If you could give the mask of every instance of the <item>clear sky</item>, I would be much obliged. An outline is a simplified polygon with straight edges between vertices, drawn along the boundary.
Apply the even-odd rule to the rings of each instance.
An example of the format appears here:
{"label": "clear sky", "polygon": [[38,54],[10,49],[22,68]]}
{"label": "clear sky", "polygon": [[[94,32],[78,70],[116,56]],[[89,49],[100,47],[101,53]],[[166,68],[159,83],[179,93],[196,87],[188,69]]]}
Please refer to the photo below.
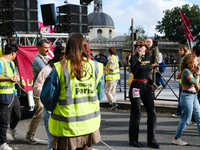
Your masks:
{"label": "clear sky", "polygon": [[[174,7],[178,6],[180,7],[186,3],[191,5],[192,6],[194,4],[200,6],[200,0],[103,0],[103,12],[111,16],[114,22],[115,30],[115,36],[123,35],[128,32],[129,27],[130,29],[131,23],[131,18],[133,18],[134,22],[134,27],[140,26],[144,26],[143,27],[145,31],[145,35],[150,36],[154,36],[155,32],[157,34],[160,34],[155,31],[155,27],[158,23],[157,22],[162,20],[163,15],[164,17],[163,11],[167,9],[171,9]],[[38,0],[38,16],[40,21],[42,21],[41,11],[40,6],[41,4],[45,4],[54,3],[56,7],[59,6],[64,5],[64,0]],[[88,5],[88,14],[92,13],[94,8],[94,5],[92,1],[91,5]],[[68,0],[69,3],[74,4],[80,4],[80,0]]]}

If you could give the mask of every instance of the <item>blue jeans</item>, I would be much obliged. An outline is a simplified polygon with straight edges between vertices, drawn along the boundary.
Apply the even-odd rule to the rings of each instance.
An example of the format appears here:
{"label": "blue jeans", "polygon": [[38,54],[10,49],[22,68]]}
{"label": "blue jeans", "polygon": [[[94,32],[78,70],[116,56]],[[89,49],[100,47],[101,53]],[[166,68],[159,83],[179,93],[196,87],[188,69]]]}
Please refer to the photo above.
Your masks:
{"label": "blue jeans", "polygon": [[160,74],[158,73],[156,73],[156,83],[159,87],[161,82],[162,87],[163,86],[165,86],[165,84]]}
{"label": "blue jeans", "polygon": [[196,121],[199,134],[200,137],[200,108],[199,103],[197,98],[197,94],[194,94],[186,93],[182,91],[181,94],[180,99],[180,103],[182,110],[181,121],[179,123],[175,136],[179,138],[180,138],[184,130],[187,126],[191,120],[192,114],[192,112],[194,116]]}
{"label": "blue jeans", "polygon": [[49,131],[48,124],[49,118],[51,114],[51,112],[46,110],[44,106],[43,109],[43,117],[44,123],[48,138],[48,150],[53,150],[49,145],[50,142],[52,137],[51,133]]}
{"label": "blue jeans", "polygon": [[181,115],[182,113],[182,109],[180,105],[180,99],[182,88],[182,84],[180,84],[179,93],[178,106],[177,107],[176,114]]}

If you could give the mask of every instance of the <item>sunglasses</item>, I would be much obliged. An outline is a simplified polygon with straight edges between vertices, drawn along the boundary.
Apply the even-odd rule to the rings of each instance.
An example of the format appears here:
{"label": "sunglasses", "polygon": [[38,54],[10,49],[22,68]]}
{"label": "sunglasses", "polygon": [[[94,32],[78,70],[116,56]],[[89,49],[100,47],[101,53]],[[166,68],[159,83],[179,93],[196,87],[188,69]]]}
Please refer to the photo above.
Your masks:
{"label": "sunglasses", "polygon": [[139,47],[141,48],[142,46],[146,46],[141,44],[139,45],[135,45],[136,48]]}

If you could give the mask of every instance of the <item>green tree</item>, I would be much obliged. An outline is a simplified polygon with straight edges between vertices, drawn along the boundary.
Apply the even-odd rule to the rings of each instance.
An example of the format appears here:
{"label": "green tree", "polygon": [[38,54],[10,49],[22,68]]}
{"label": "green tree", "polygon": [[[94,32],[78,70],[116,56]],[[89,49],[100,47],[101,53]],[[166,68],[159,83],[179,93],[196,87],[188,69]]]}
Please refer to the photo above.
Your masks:
{"label": "green tree", "polygon": [[180,7],[175,7],[170,10],[169,9],[164,11],[163,10],[164,16],[162,19],[162,21],[158,21],[158,25],[156,25],[156,30],[162,34],[165,34],[165,38],[167,38],[171,41],[178,42],[181,44],[185,44],[187,40],[185,37],[185,34],[181,19],[179,12],[179,9],[183,12],[186,17],[190,20],[191,24],[189,27],[190,30],[193,36],[193,40],[199,40],[200,38],[199,31],[200,33],[200,9],[198,5],[193,5],[191,8],[189,4],[187,4]]}
{"label": "green tree", "polygon": [[140,25],[138,26],[136,26],[135,30],[134,28],[134,32],[138,32],[139,34],[138,40],[145,39],[147,39],[147,35],[145,35],[145,31],[143,27]]}
{"label": "green tree", "polygon": [[[145,35],[145,31],[143,27],[140,25],[138,26],[136,26],[134,30],[135,34],[137,31],[139,34],[138,40],[145,39],[147,39],[147,35]],[[132,28],[128,29],[128,34],[124,34],[125,36],[124,35],[125,42],[124,46],[128,47],[131,46],[131,29]]]}

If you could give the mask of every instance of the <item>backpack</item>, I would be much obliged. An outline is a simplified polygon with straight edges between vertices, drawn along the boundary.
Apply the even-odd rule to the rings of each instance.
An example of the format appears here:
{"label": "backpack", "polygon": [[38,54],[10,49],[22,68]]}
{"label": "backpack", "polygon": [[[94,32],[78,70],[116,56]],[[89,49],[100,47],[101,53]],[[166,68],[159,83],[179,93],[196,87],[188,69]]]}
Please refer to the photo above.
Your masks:
{"label": "backpack", "polygon": [[108,65],[107,64],[107,60],[103,57],[102,56],[99,60],[100,63],[103,63],[104,66]]}

